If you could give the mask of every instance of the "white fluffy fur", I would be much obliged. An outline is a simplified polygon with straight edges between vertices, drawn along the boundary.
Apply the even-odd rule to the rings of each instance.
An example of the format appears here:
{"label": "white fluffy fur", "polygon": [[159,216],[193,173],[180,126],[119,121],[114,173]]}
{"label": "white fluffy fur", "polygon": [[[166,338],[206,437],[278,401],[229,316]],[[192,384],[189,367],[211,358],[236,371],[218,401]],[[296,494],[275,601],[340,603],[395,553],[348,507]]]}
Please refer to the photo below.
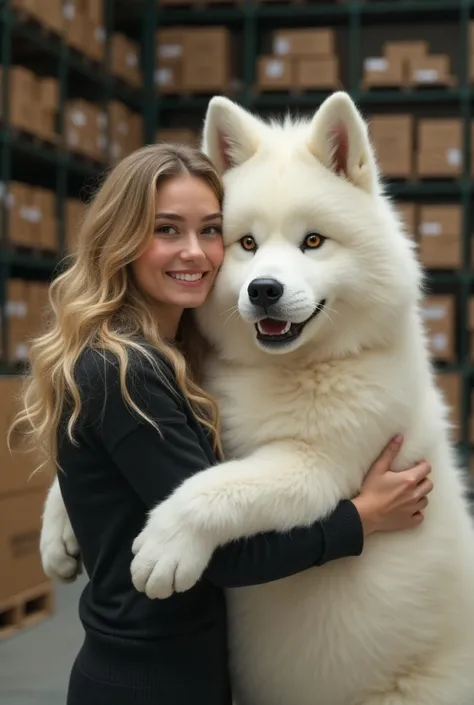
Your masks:
{"label": "white fluffy fur", "polygon": [[[327,516],[340,500],[357,494],[367,469],[391,436],[402,432],[406,441],[394,467],[401,469],[424,457],[431,463],[435,487],[422,526],[410,531],[369,536],[361,557],[342,559],[268,585],[228,591],[232,672],[238,705],[470,705],[474,700],[474,533],[454,453],[450,444],[446,408],[435,384],[419,310],[421,275],[413,249],[381,188],[365,125],[348,95],[338,93],[329,98],[310,121],[265,124],[223,97],[211,100],[205,126],[204,147],[225,176],[226,257],[212,294],[199,313],[200,326],[216,348],[208,367],[208,385],[221,405],[225,452],[232,460],[192,477],[152,512],[144,530],[136,540],[132,574],[135,586],[152,597],[166,597],[174,590],[188,589],[200,576],[217,544],[265,530],[286,530]],[[269,354],[256,343],[253,311],[247,296],[247,284],[256,276],[272,276],[285,284],[283,303],[288,320],[303,322],[323,297],[328,304],[285,354]],[[317,231],[328,238],[319,250],[302,252],[299,246],[306,233]],[[255,255],[242,249],[238,239],[251,232],[260,246]]]}

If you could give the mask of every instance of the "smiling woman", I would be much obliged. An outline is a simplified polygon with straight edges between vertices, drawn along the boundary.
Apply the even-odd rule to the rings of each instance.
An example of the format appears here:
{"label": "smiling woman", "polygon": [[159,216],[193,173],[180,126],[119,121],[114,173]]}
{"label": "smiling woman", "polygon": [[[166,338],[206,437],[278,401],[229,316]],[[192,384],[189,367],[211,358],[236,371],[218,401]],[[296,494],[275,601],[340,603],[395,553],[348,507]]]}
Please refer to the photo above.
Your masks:
{"label": "smiling woman", "polygon": [[218,196],[202,179],[190,174],[181,174],[160,184],[155,201],[155,218],[154,233],[143,253],[131,265],[137,283],[148,296],[161,321],[161,330],[165,336],[172,339],[175,335],[184,309],[196,307],[203,303],[209,292],[222,261],[224,253],[222,238],[222,217]]}

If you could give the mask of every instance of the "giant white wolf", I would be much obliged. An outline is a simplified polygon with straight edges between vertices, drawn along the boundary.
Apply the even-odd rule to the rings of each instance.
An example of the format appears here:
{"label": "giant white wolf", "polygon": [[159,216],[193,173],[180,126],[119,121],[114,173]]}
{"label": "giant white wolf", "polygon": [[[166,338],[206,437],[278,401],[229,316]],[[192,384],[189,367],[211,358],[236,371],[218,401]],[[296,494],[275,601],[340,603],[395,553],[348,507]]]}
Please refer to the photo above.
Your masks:
{"label": "giant white wolf", "polygon": [[232,675],[238,705],[469,705],[474,702],[474,531],[449,435],[446,407],[436,387],[420,313],[422,278],[413,247],[382,188],[366,124],[347,94],[335,93],[307,120],[266,123],[225,98],[212,99],[204,126],[204,149],[224,175],[226,193],[224,206],[226,257],[212,293],[198,315],[201,328],[215,348],[207,367],[207,384],[220,403],[226,462],[192,477],[154,510],[136,542],[132,573],[135,587],[161,599],[198,581],[215,547],[237,537],[308,524],[328,514],[340,499],[356,495],[368,467],[391,436],[401,432],[406,438],[395,467],[401,469],[424,457],[431,463],[434,486],[424,523],[410,531],[369,536],[361,557],[342,559],[271,584],[228,591]]}

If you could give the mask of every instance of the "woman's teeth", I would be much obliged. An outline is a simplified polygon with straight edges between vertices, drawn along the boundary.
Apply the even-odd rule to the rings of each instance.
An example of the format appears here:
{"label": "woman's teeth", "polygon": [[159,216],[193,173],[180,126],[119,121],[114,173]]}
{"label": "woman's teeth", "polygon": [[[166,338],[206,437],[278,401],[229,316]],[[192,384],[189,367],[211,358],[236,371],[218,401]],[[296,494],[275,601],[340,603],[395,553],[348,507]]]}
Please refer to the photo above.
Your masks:
{"label": "woman's teeth", "polygon": [[176,273],[170,273],[171,277],[179,280],[190,281],[196,281],[202,279],[203,275],[203,273],[188,274]]}

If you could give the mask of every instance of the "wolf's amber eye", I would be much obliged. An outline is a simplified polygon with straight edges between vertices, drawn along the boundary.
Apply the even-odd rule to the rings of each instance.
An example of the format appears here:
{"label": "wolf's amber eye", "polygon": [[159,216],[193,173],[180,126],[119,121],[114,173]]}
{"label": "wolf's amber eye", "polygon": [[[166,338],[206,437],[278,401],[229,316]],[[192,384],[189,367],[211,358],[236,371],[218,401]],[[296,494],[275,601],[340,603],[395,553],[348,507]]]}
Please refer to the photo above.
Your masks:
{"label": "wolf's amber eye", "polygon": [[316,233],[309,233],[305,238],[303,244],[303,249],[316,249],[320,247],[323,243],[325,239],[323,236]]}
{"label": "wolf's amber eye", "polygon": [[240,239],[240,243],[243,248],[244,249],[248,251],[253,251],[257,249],[257,245],[252,235],[246,235]]}

